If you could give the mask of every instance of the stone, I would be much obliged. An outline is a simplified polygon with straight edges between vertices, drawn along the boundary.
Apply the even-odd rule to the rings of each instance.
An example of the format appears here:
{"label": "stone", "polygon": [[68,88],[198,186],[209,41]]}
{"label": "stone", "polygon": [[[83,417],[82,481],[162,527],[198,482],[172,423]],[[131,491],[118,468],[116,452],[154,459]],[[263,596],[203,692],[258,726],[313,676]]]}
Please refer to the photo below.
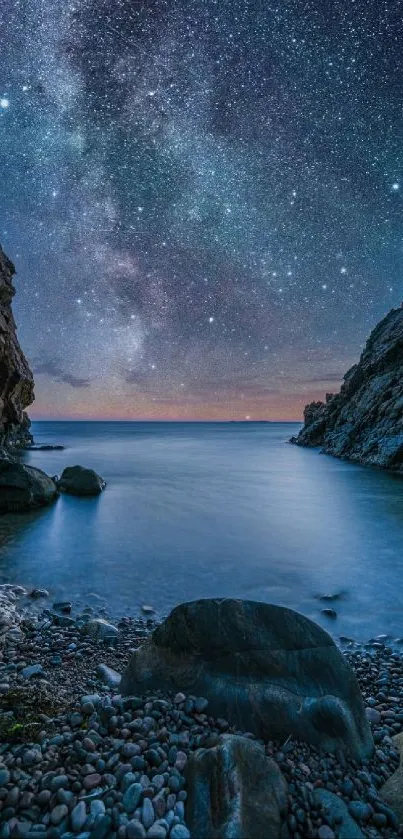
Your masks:
{"label": "stone", "polygon": [[186,813],[186,822],[192,835],[200,839],[258,839],[268,835],[273,839],[280,839],[282,820],[287,808],[287,785],[276,763],[265,755],[263,746],[244,737],[235,735],[221,735],[216,746],[199,750],[190,756],[186,769],[187,790]]}
{"label": "stone", "polygon": [[151,800],[148,798],[144,798],[141,810],[141,820],[143,824],[146,829],[150,828],[153,823],[155,819],[155,815],[153,806]]}
{"label": "stone", "polygon": [[15,290],[12,280],[15,273],[15,268],[0,246],[0,447],[19,448],[32,443],[33,439],[29,431],[30,422],[25,410],[34,401],[34,385],[33,376],[17,339],[16,328],[11,305]]}
{"label": "stone", "polygon": [[394,811],[400,824],[403,824],[403,732],[393,738],[393,742],[397,749],[400,755],[400,763],[397,769],[388,779],[379,791],[379,795],[384,802]]}
{"label": "stone", "polygon": [[12,460],[0,458],[0,512],[22,512],[46,506],[55,500],[58,495],[57,487],[52,479],[39,469]]}
{"label": "stone", "polygon": [[321,610],[321,614],[322,614],[332,619],[336,619],[337,617],[337,611],[332,608],[325,608]]}
{"label": "stone", "polygon": [[320,446],[324,452],[340,458],[363,464],[380,467],[399,472],[403,472],[403,432],[402,423],[403,401],[403,307],[391,310],[385,318],[381,320],[372,332],[358,362],[346,373],[339,393],[326,395],[326,402],[315,402],[306,406],[304,413],[304,426],[297,437],[292,438],[291,442],[304,446]]}
{"label": "stone", "polygon": [[18,609],[18,601],[20,597],[26,595],[26,591],[21,587],[8,584],[0,585],[0,647],[13,639],[17,641],[21,639],[14,637],[16,632],[19,632],[19,627],[21,620],[21,615]]}
{"label": "stone", "polygon": [[129,814],[135,811],[143,795],[143,787],[140,783],[134,782],[128,787],[124,793],[122,802],[123,804],[124,810],[128,812]]}
{"label": "stone", "polygon": [[57,489],[61,492],[79,496],[91,496],[98,495],[105,488],[106,484],[105,480],[98,475],[94,470],[77,465],[76,466],[66,467],[63,471],[61,476],[57,483]]}
{"label": "stone", "polygon": [[373,751],[373,740],[358,683],[354,673],[328,633],[304,616],[283,607],[250,601],[223,599],[206,599],[183,604],[175,608],[168,617],[134,653],[122,677],[119,692],[123,695],[144,694],[148,690],[180,691],[203,695],[209,700],[209,714],[226,720],[239,729],[253,733],[263,739],[293,739],[306,741],[328,752],[345,751],[358,761],[369,757]]}
{"label": "stone", "polygon": [[121,680],[121,675],[117,671],[110,667],[102,663],[97,666],[96,672],[98,677],[103,681],[103,683],[113,688],[118,688]]}
{"label": "stone", "polygon": [[91,839],[106,839],[110,836],[110,832],[112,824],[112,820],[109,815],[105,814],[97,817],[96,823],[91,831]]}
{"label": "stone", "polygon": [[361,823],[365,823],[369,821],[373,812],[371,806],[364,801],[358,800],[354,800],[349,803],[349,811],[352,816],[356,821]]}
{"label": "stone", "polygon": [[83,780],[83,784],[84,788],[88,791],[97,788],[101,783],[101,777],[99,773],[92,773],[85,776]]}
{"label": "stone", "polygon": [[324,824],[319,827],[318,832],[318,839],[336,839],[336,835],[334,832],[328,825]]}
{"label": "stone", "polygon": [[52,824],[56,826],[60,824],[60,823],[68,814],[68,807],[64,804],[57,804],[52,810],[50,816],[50,820]]}
{"label": "stone", "polygon": [[71,822],[71,826],[74,832],[79,832],[85,824],[87,817],[85,801],[80,801],[73,809],[70,816]]}
{"label": "stone", "polygon": [[48,590],[35,588],[29,593],[29,597],[33,599],[37,599],[50,596],[48,591],[46,591]]}
{"label": "stone", "polygon": [[27,680],[36,677],[42,676],[44,672],[41,664],[33,664],[35,665],[30,665],[23,668],[21,672],[22,677]]}
{"label": "stone", "polygon": [[126,833],[127,839],[144,839],[146,836],[146,832],[145,828],[141,822],[137,819],[132,819],[134,820],[129,821],[126,828]]}
{"label": "stone", "polygon": [[82,635],[87,635],[95,639],[102,641],[110,638],[114,638],[119,634],[119,630],[113,625],[101,618],[95,618],[86,622],[81,629]]}
{"label": "stone", "polygon": [[350,813],[343,799],[331,792],[325,789],[318,788],[313,791],[313,800],[316,805],[321,805],[325,816],[330,822],[337,823],[337,835],[338,839],[364,839],[364,835],[359,826]]}
{"label": "stone", "polygon": [[381,715],[379,711],[378,712],[375,708],[367,707],[366,706],[365,712],[368,720],[372,723],[376,725],[380,723],[381,719]]}
{"label": "stone", "polygon": [[5,786],[9,783],[10,779],[10,773],[8,769],[4,766],[0,764],[0,787],[4,787]]}
{"label": "stone", "polygon": [[[189,831],[185,825],[179,823],[174,825],[171,830],[169,835],[171,839],[191,839],[191,835]],[[233,838],[236,839],[236,837]],[[247,837],[244,838],[247,839]]]}

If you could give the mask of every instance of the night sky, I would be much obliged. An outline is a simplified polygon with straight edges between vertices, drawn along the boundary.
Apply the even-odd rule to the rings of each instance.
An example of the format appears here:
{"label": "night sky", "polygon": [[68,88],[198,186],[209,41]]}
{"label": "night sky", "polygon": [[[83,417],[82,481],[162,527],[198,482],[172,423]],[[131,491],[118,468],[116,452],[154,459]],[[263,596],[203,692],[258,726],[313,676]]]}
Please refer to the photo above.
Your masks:
{"label": "night sky", "polygon": [[305,402],[338,388],[344,371],[355,361],[371,328],[391,307],[402,303],[403,203],[403,2],[292,0],[144,0],[0,0],[0,242],[17,267],[15,308],[20,340],[36,376],[36,400],[31,416],[40,418],[300,418]]}

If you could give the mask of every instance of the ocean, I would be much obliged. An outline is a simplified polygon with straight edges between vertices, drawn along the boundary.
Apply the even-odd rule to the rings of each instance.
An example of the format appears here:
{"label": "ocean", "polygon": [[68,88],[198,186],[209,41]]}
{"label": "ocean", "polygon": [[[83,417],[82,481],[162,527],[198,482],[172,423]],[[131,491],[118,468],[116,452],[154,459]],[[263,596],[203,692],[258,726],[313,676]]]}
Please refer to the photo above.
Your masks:
{"label": "ocean", "polygon": [[[289,445],[288,439],[300,429],[298,423],[34,422],[33,428],[36,444],[64,444],[65,450],[25,452],[23,460],[51,474],[60,474],[65,466],[79,464],[93,468],[107,480],[107,489],[97,498],[60,497],[53,506],[36,512],[0,516],[0,581],[11,581],[30,587],[46,587],[54,598],[70,599],[80,608],[96,596],[112,617],[141,614],[143,604],[151,605],[161,618],[177,603],[203,597],[222,596],[254,599],[289,606],[316,620],[336,637],[344,634],[362,641],[380,633],[403,636],[403,480],[397,476],[342,462],[317,452]],[[331,605],[338,615],[334,621],[320,612]],[[339,594],[333,603],[322,602],[317,596]]]}

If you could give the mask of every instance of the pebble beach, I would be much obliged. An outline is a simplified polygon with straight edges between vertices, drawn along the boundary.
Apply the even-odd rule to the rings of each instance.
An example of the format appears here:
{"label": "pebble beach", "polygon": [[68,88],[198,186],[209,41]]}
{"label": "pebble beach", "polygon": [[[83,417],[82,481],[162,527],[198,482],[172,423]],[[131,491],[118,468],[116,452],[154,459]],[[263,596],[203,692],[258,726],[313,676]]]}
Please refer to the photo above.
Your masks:
{"label": "pebble beach", "polygon": [[[20,628],[10,632],[0,654],[0,837],[35,837],[39,839],[142,839],[188,839],[191,835],[186,824],[186,764],[190,754],[199,747],[214,744],[223,732],[235,733],[226,720],[211,718],[206,697],[159,694],[122,698],[114,681],[114,671],[121,673],[133,652],[156,626],[151,617],[126,618],[113,622],[114,634],[105,638],[93,637],[85,629],[98,611],[89,605],[73,618],[70,603],[61,603],[56,610],[43,606],[43,600],[25,608]],[[326,791],[336,794],[354,820],[351,829],[358,825],[362,835],[375,838],[403,836],[396,815],[379,797],[378,791],[399,765],[399,752],[393,737],[403,731],[403,656],[385,637],[360,645],[349,639],[339,644],[358,677],[377,748],[371,760],[359,765],[339,755],[321,754],[309,745],[292,741],[263,743],[267,754],[275,760],[288,783],[288,812],[283,830],[284,839],[332,839],[339,836],[349,839],[336,808],[326,808]]]}

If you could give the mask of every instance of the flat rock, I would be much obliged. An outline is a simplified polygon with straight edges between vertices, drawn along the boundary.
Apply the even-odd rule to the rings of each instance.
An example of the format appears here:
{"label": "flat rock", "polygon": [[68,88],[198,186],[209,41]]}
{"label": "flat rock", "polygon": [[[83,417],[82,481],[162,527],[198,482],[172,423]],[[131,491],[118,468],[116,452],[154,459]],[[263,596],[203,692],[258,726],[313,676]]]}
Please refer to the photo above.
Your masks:
{"label": "flat rock", "polygon": [[46,506],[56,499],[58,495],[57,487],[53,480],[41,470],[9,459],[0,459],[0,512],[22,512]]}
{"label": "flat rock", "polygon": [[263,747],[244,737],[232,735],[222,735],[216,747],[198,750],[190,757],[186,770],[187,788],[186,821],[192,835],[200,839],[260,839],[265,836],[274,839],[280,839],[282,820],[287,804],[287,785],[276,763],[265,755]]}
{"label": "flat rock", "polygon": [[307,618],[289,609],[259,602],[225,599],[206,599],[183,604],[175,608],[168,617],[134,653],[122,678],[120,689],[121,695],[137,695],[149,690],[179,691],[207,697],[210,715],[227,720],[241,730],[249,731],[264,739],[286,739],[290,736],[310,743],[329,752],[345,751],[358,760],[371,756],[373,749],[373,740],[357,680],[352,670],[328,633]]}
{"label": "flat rock", "polygon": [[63,471],[61,476],[57,483],[57,489],[61,492],[79,496],[92,496],[100,494],[106,485],[105,480],[98,475],[94,470],[77,465],[76,466],[66,467]]}

